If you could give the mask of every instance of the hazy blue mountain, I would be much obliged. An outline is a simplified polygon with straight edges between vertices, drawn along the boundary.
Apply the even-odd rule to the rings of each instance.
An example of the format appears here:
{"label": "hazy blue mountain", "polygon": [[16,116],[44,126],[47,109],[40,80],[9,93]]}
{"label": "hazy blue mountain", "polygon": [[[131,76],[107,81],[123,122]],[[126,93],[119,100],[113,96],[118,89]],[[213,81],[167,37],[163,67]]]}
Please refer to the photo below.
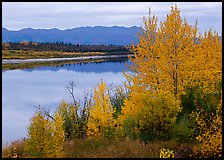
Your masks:
{"label": "hazy blue mountain", "polygon": [[132,44],[132,41],[137,44],[138,40],[137,34],[138,34],[140,30],[140,27],[132,26],[134,27],[117,27],[119,26],[108,27],[100,26],[90,27],[86,26],[88,27],[79,27],[71,29],[64,30],[60,30],[55,28],[51,29],[34,29],[30,28],[22,29],[18,31],[13,31],[5,29],[7,28],[2,28],[2,41],[5,42],[19,42],[23,41],[44,42],[60,42],[76,44],[91,44],[102,45],[100,44],[107,45],[111,44],[116,45],[121,45]]}

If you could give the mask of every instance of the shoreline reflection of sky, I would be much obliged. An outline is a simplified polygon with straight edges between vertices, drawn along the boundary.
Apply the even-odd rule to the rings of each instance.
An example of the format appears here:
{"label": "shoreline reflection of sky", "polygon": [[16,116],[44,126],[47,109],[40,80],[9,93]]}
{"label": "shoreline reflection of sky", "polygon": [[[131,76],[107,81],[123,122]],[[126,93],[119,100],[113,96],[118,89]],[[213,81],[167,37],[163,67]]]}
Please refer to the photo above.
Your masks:
{"label": "shoreline reflection of sky", "polygon": [[[2,72],[2,146],[7,142],[10,144],[13,140],[16,140],[26,136],[28,131],[26,130],[31,118],[34,114],[37,109],[34,107],[39,105],[45,108],[49,109],[52,114],[61,101],[64,100],[70,103],[72,100],[65,87],[70,83],[68,82],[74,81],[77,85],[75,88],[75,94],[79,100],[82,100],[84,96],[84,92],[91,92],[101,79],[109,85],[109,84],[113,83],[113,86],[121,85],[125,80],[125,79],[122,73],[127,67],[122,63],[113,63],[103,62],[105,63],[95,64],[90,63],[85,65],[80,65],[83,67],[75,68],[78,65],[65,65],[66,67],[61,66],[60,69],[54,70],[54,67],[46,67],[46,69],[42,67],[34,69],[24,70],[16,70],[6,71]],[[97,72],[94,72],[94,67],[96,68]],[[86,73],[85,70],[91,71]],[[105,72],[103,71],[105,68]]]}

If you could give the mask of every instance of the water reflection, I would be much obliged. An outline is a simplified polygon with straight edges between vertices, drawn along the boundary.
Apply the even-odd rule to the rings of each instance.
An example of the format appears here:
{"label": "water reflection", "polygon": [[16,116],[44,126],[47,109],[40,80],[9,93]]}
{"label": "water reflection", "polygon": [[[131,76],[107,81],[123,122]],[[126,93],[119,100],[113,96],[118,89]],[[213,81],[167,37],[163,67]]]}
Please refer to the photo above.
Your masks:
{"label": "water reflection", "polygon": [[[80,72],[93,72],[97,73],[110,72],[114,72],[114,73],[123,71],[127,70],[126,64],[125,66],[124,63],[130,64],[130,60],[129,62],[127,58],[123,58],[119,60],[114,60],[106,61],[108,63],[105,63],[105,61],[100,62],[92,62],[74,63],[67,63],[59,65],[51,66],[46,66],[36,67],[33,69],[24,69],[24,71],[29,71],[31,72],[35,70],[35,71],[40,70],[46,70],[57,71],[61,69],[70,70]],[[117,65],[112,65],[115,64]],[[96,65],[97,64],[99,65]]]}
{"label": "water reflection", "polygon": [[39,105],[43,106],[48,109],[52,113],[61,101],[63,99],[66,101],[71,102],[72,100],[69,95],[66,91],[66,87],[70,81],[74,80],[77,84],[75,93],[78,99],[82,100],[84,95],[84,91],[91,91],[98,83],[102,79],[109,84],[113,83],[114,86],[122,84],[125,80],[122,71],[128,70],[123,62],[104,62],[102,63],[98,63],[74,64],[59,66],[44,67],[40,67],[32,69],[18,70],[13,70],[2,72],[2,141],[2,145],[8,142],[24,137],[27,133],[26,128],[32,115],[34,114],[36,110],[35,106]]}

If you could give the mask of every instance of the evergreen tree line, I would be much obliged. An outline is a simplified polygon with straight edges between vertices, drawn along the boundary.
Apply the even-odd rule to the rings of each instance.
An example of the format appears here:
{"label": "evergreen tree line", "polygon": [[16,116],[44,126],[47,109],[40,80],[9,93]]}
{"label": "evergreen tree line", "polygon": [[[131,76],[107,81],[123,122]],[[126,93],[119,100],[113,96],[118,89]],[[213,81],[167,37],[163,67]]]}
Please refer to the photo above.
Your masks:
{"label": "evergreen tree line", "polygon": [[43,51],[51,51],[70,52],[119,52],[126,53],[126,54],[130,53],[129,48],[130,48],[129,46],[117,45],[93,45],[77,44],[65,43],[61,42],[51,43],[43,43],[31,42],[23,41],[19,43],[16,43],[11,42],[3,43],[2,48],[2,49],[13,50],[24,50]]}

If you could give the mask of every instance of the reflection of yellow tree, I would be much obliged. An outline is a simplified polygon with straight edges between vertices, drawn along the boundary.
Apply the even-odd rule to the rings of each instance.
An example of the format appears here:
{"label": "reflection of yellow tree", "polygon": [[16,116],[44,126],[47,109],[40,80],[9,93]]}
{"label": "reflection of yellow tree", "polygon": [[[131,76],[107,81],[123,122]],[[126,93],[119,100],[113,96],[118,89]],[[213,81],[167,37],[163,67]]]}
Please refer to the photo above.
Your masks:
{"label": "reflection of yellow tree", "polygon": [[110,97],[110,96],[108,92],[108,89],[105,82],[100,82],[100,83],[97,88],[94,89],[94,98],[93,96],[94,101],[95,101],[93,106],[90,107],[88,125],[87,123],[88,128],[87,135],[89,136],[98,135],[102,135],[102,133],[107,131],[108,129],[113,128],[114,124],[114,120],[113,113],[116,113],[111,104]]}

